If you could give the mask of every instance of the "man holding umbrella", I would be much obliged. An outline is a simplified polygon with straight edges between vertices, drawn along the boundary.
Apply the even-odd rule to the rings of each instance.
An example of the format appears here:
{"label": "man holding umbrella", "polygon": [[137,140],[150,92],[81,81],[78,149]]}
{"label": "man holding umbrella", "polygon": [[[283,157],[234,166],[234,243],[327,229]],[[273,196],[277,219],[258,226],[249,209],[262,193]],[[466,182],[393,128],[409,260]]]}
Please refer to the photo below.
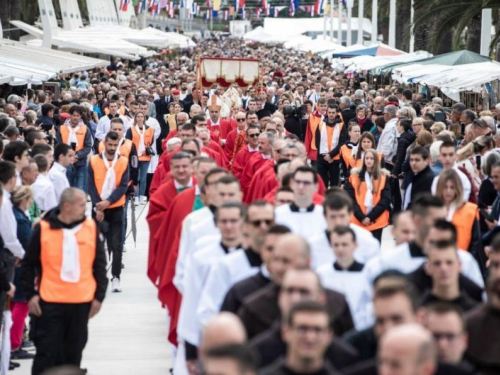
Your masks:
{"label": "man holding umbrella", "polygon": [[126,201],[126,193],[128,189],[129,177],[129,162],[128,158],[119,154],[118,150],[121,139],[116,132],[109,132],[104,139],[104,143],[105,151],[92,157],[89,164],[89,194],[91,198],[95,213],[95,218],[100,225],[101,230],[104,232],[107,238],[108,250],[112,255],[112,292],[121,292],[120,278],[122,263],[122,252],[123,212]]}
{"label": "man holding umbrella", "polygon": [[[22,280],[28,300],[29,308],[32,315],[32,333],[36,349],[36,355],[33,363],[32,374],[37,375],[50,368],[61,365],[73,365],[79,367],[88,336],[88,320],[99,312],[107,288],[106,265],[103,243],[95,221],[85,217],[86,203],[86,194],[77,188],[68,188],[62,194],[59,206],[47,212],[39,224],[35,227],[23,261]],[[34,289],[36,279],[38,288]]]}

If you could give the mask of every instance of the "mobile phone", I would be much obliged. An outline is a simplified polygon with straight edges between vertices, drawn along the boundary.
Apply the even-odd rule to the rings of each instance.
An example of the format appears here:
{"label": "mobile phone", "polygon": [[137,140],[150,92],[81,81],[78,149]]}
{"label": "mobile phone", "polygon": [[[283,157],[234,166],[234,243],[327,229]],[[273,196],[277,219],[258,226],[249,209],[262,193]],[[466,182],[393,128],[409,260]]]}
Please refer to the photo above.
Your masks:
{"label": "mobile phone", "polygon": [[71,145],[70,145],[73,150],[76,151],[76,143],[72,142]]}
{"label": "mobile phone", "polygon": [[490,215],[492,214],[488,213],[485,209],[480,209],[479,211],[481,215],[484,218],[489,221],[493,222],[496,220]]}

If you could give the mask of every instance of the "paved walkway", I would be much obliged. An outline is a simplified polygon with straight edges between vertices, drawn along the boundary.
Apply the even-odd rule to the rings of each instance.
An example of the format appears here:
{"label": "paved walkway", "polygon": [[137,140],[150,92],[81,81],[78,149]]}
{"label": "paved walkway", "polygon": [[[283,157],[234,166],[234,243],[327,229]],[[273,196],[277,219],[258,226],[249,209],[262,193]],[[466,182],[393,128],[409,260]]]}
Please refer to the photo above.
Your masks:
{"label": "paved walkway", "polygon": [[[100,313],[89,322],[89,340],[83,355],[82,367],[87,368],[89,375],[115,375],[130,374],[165,375],[169,373],[171,349],[166,339],[166,312],[160,306],[156,296],[156,290],[146,276],[148,228],[145,218],[147,211],[147,206],[138,206],[136,210],[138,220],[137,245],[135,248],[131,233],[127,238],[126,247],[127,251],[124,255],[125,268],[122,274],[123,293],[114,293],[108,292]],[[20,361],[22,367],[8,373],[15,375],[29,375],[31,371],[31,361]]]}

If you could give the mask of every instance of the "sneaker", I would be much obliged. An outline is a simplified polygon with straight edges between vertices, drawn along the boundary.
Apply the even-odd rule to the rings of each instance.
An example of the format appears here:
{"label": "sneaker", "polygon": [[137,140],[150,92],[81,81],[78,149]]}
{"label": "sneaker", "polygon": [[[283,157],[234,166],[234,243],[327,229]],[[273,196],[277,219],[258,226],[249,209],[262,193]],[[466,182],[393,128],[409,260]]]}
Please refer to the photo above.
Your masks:
{"label": "sneaker", "polygon": [[15,362],[11,361],[9,363],[9,370],[12,369],[13,369],[17,368],[21,366],[20,363]]}
{"label": "sneaker", "polygon": [[36,356],[32,353],[29,353],[26,351],[22,349],[16,349],[18,350],[11,351],[11,359],[19,360],[28,359],[32,359]]}
{"label": "sneaker", "polygon": [[112,281],[112,292],[122,292],[121,284],[120,283],[120,279],[116,278],[113,278]]}
{"label": "sneaker", "polygon": [[140,196],[140,205],[145,205],[147,204],[147,200],[146,196]]}
{"label": "sneaker", "polygon": [[134,204],[135,206],[139,206],[140,202],[139,199],[140,198],[136,196],[134,200]]}

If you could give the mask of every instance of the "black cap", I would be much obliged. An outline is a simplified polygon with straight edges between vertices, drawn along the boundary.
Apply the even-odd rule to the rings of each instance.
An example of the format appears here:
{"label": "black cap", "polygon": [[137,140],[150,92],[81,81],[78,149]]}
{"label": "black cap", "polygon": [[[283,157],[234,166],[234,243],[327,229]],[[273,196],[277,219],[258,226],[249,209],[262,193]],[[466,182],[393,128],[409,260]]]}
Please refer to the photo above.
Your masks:
{"label": "black cap", "polygon": [[270,111],[266,109],[262,109],[256,112],[259,120],[266,117],[271,117],[272,114],[271,111]]}

